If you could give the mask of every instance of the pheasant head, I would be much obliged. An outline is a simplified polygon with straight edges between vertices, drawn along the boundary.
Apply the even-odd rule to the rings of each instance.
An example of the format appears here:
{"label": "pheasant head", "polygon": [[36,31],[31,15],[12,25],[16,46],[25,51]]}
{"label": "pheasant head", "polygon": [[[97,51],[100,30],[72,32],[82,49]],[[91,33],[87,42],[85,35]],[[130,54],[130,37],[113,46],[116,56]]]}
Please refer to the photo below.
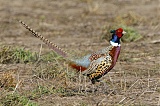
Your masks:
{"label": "pheasant head", "polygon": [[120,46],[120,39],[126,32],[121,28],[119,28],[115,30],[112,30],[110,31],[112,34],[113,32],[112,37],[110,41],[111,45],[116,46]]}

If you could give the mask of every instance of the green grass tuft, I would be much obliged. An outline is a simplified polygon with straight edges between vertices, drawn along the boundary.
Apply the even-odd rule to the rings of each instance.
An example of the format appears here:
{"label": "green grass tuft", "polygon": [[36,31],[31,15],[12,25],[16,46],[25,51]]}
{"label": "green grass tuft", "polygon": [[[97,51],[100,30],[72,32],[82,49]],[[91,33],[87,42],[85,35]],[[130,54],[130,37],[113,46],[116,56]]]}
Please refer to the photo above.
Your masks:
{"label": "green grass tuft", "polygon": [[142,35],[137,32],[134,28],[123,25],[121,26],[127,33],[122,37],[122,41],[125,42],[134,42],[140,40],[142,37]]}
{"label": "green grass tuft", "polygon": [[124,31],[128,32],[121,38],[122,42],[134,42],[140,40],[142,37],[142,35],[132,27],[131,27],[124,25],[113,26],[115,25],[111,26],[107,26],[102,29],[104,29],[102,37],[102,39],[107,39],[108,42],[111,38],[111,34],[110,31],[121,27],[122,29],[123,27]]}
{"label": "green grass tuft", "polygon": [[0,105],[5,106],[38,106],[38,104],[31,102],[27,97],[18,95],[19,94],[10,94],[6,96],[1,99],[0,100],[1,101]]}
{"label": "green grass tuft", "polygon": [[32,52],[23,48],[14,47],[8,46],[0,46],[0,63],[4,64],[11,63],[24,63],[35,62],[39,60],[43,61],[44,62],[56,62],[58,60],[63,60],[63,58],[54,52],[50,52],[42,55],[43,56],[38,57],[38,53],[34,52]]}
{"label": "green grass tuft", "polygon": [[58,60],[63,60],[63,58],[61,56],[54,52],[50,52],[46,53],[41,56],[41,60],[43,60],[45,62],[56,62]]}
{"label": "green grass tuft", "polygon": [[1,46],[0,49],[0,63],[4,64],[11,63],[20,63],[35,62],[37,59],[37,54],[29,51],[30,50],[26,50],[23,48],[13,48],[9,46]]}
{"label": "green grass tuft", "polygon": [[30,52],[32,51],[26,50],[23,48],[19,48],[21,49],[17,48],[13,50],[13,58],[16,62],[21,63],[33,62],[37,60],[37,54],[35,53]]}

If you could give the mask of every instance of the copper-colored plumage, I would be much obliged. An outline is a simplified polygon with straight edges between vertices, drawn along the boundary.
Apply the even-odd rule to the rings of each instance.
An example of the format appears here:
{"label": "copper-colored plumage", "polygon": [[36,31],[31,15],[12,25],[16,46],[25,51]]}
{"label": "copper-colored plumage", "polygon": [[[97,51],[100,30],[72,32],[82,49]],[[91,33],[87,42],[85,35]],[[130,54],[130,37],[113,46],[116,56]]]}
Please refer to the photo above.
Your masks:
{"label": "copper-colored plumage", "polygon": [[108,73],[115,65],[118,59],[120,52],[121,47],[119,46],[115,47],[113,47],[113,48],[109,53],[109,54],[112,58],[112,63],[110,67],[103,73],[104,75]]}
{"label": "copper-colored plumage", "polygon": [[74,63],[70,63],[69,65],[73,68],[77,70],[82,72],[86,70],[88,68],[81,66],[80,66]]}

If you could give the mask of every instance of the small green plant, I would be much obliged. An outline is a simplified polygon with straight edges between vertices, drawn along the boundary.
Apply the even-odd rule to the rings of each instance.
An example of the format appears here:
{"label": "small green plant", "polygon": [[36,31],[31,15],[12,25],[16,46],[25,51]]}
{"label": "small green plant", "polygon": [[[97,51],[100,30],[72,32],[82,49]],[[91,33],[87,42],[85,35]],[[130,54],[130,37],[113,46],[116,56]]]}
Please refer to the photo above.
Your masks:
{"label": "small green plant", "polygon": [[22,63],[33,62],[37,60],[38,58],[37,59],[37,54],[35,53],[30,52],[29,50],[25,50],[24,48],[13,48],[10,46],[4,46],[0,47],[0,63],[6,64],[9,63]]}
{"label": "small green plant", "polygon": [[23,48],[13,48],[10,46],[1,46],[0,49],[0,63],[6,64],[9,63],[21,63],[36,62],[34,61],[40,60],[44,62],[56,62],[57,60],[64,61],[64,59],[59,55],[54,52],[52,52],[46,53],[42,55],[39,57],[38,58],[38,53],[29,51],[30,50],[26,50]]}
{"label": "small green plant", "polygon": [[38,106],[38,104],[36,103],[31,102],[27,97],[18,95],[19,94],[8,94],[10,95],[6,95],[6,96],[1,98],[0,100],[0,102],[1,100],[0,105],[5,106]]}
{"label": "small green plant", "polygon": [[46,53],[41,56],[41,60],[45,61],[46,62],[56,62],[57,60],[60,61],[64,59],[61,57],[61,56],[54,52],[49,52],[47,53]]}
{"label": "small green plant", "polygon": [[84,102],[80,103],[80,106],[88,106],[88,104]]}
{"label": "small green plant", "polygon": [[56,86],[44,86],[40,85],[36,87],[36,88],[32,90],[32,92],[28,94],[28,97],[31,99],[36,99],[41,97],[45,95],[49,95],[53,94],[61,96],[70,96],[74,95],[74,92],[70,90],[71,91],[67,90],[64,86],[63,88],[63,85],[60,84]]}
{"label": "small green plant", "polygon": [[129,12],[127,13],[122,15],[116,16],[113,20],[114,23],[110,24],[112,25],[108,25],[104,26],[103,31],[102,39],[107,39],[107,41],[109,41],[111,37],[108,35],[112,35],[110,34],[110,30],[113,30],[121,27],[122,28],[128,33],[124,34],[126,35],[122,37],[122,41],[125,42],[133,42],[138,40],[142,38],[142,35],[132,27],[130,26],[134,26],[146,23],[146,18],[141,16],[141,15],[138,14],[133,12]]}
{"label": "small green plant", "polygon": [[140,40],[142,37],[142,35],[137,32],[134,28],[125,26],[125,25],[120,26],[127,32],[122,38],[122,41],[125,42],[132,42]]}
{"label": "small green plant", "polygon": [[109,41],[111,37],[111,35],[110,31],[114,29],[121,28],[119,27],[124,28],[122,29],[126,32],[128,32],[121,38],[122,42],[134,42],[140,40],[142,37],[143,36],[134,29],[134,28],[124,25],[120,25],[116,26],[112,25],[113,26],[103,27],[105,28],[104,33],[102,36],[102,39],[107,39],[107,41]]}
{"label": "small green plant", "polygon": [[37,60],[37,54],[35,53],[33,53],[28,50],[26,50],[23,48],[17,49],[17,48],[13,50],[13,57],[15,61],[19,63],[23,63],[24,61],[24,63],[29,62],[33,62]]}
{"label": "small green plant", "polygon": [[39,98],[44,95],[48,94],[52,94],[52,89],[47,88],[49,87],[38,85],[40,86],[37,86],[34,90],[33,89],[31,93],[29,93],[29,98],[31,99],[35,99]]}

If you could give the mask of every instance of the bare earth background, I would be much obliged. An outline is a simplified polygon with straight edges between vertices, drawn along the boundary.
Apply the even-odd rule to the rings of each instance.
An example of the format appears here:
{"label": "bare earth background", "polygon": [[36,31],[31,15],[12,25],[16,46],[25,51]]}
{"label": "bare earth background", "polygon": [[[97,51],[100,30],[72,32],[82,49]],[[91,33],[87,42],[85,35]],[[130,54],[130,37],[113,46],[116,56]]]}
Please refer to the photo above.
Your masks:
{"label": "bare earth background", "polygon": [[[103,39],[104,32],[103,30],[113,24],[118,26],[121,24],[118,19],[115,21],[116,17],[122,16],[129,13],[133,13],[139,16],[139,18],[135,20],[139,23],[135,25],[130,24],[129,26],[134,27],[137,32],[141,34],[143,38],[141,40],[134,42],[123,42],[120,57],[114,69],[101,79],[106,83],[104,84],[96,85],[97,89],[95,92],[86,91],[84,92],[80,89],[94,89],[87,78],[87,86],[84,82],[80,82],[79,75],[73,77],[78,77],[77,80],[67,81],[63,86],[63,78],[59,77],[45,79],[41,78],[35,78],[32,72],[36,64],[25,64],[21,63],[7,64],[0,64],[0,75],[9,70],[17,70],[14,74],[16,81],[21,81],[23,86],[18,86],[15,92],[28,98],[30,102],[34,102],[42,106],[66,105],[67,106],[88,106],[115,105],[119,106],[124,105],[145,105],[152,106],[160,105],[160,23],[160,0],[92,0],[0,0],[0,45],[9,45],[24,48],[33,52],[39,52],[42,43],[41,55],[42,54],[52,51],[38,39],[34,37],[16,21],[19,19],[23,21],[38,32],[70,53],[80,57],[88,53],[105,48],[109,43],[107,40]],[[58,91],[50,93],[40,93],[39,97],[31,98],[25,92],[32,96],[35,94],[30,94],[39,85],[47,88],[51,92],[50,88],[57,89],[61,84],[60,88],[65,89],[64,93],[60,90],[60,94]],[[74,72],[73,69],[67,67],[66,62],[61,61],[62,62],[57,64],[65,71]],[[5,91],[4,88],[0,88],[1,95],[5,95],[11,91]],[[43,65],[52,64],[44,61]],[[142,22],[138,21],[143,18]],[[2,98],[1,103],[3,104]]]}

